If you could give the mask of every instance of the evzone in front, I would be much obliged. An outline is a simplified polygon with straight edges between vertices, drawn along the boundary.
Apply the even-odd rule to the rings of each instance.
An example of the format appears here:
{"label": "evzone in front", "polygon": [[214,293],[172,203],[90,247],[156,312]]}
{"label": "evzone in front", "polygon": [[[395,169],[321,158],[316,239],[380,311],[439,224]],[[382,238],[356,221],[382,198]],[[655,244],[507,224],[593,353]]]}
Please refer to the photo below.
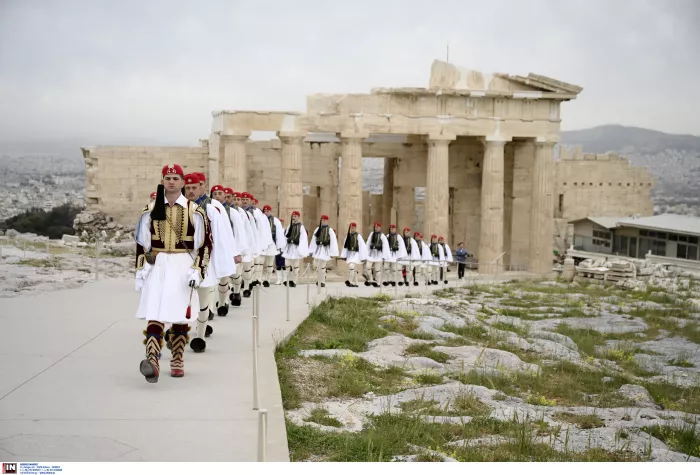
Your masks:
{"label": "evzone in front", "polygon": [[418,247],[420,250],[421,261],[420,266],[414,267],[414,285],[417,285],[416,278],[417,271],[423,276],[425,281],[425,285],[430,285],[430,281],[429,264],[432,260],[430,248],[423,240],[423,235],[418,232],[414,234],[414,238]]}
{"label": "evzone in front", "polygon": [[443,284],[448,284],[447,273],[449,263],[453,262],[453,258],[451,250],[449,246],[444,242],[444,237],[440,236],[438,239],[438,245],[442,248],[444,259],[441,263],[440,272],[440,279],[445,283]]}
{"label": "evzone in front", "polygon": [[348,280],[344,281],[347,287],[358,287],[358,273],[357,266],[367,259],[367,250],[364,239],[361,234],[357,232],[357,226],[354,221],[349,224],[348,232],[345,239],[343,248],[340,255],[341,258],[346,260],[348,267]]}
{"label": "evzone in front", "polygon": [[[264,274],[262,283],[264,287],[269,287],[273,269],[274,269],[276,257],[286,245],[284,230],[280,221],[277,217],[273,216],[271,206],[265,205],[263,208],[263,213],[268,221],[271,238],[271,243],[262,252],[264,259]],[[277,274],[279,285],[281,282],[281,272]]]}
{"label": "evzone in front", "polygon": [[386,237],[381,231],[381,223],[378,222],[374,224],[374,230],[369,235],[366,243],[367,247],[367,265],[365,269],[366,280],[365,285],[379,287],[382,280],[382,265],[383,261],[388,259],[390,254],[389,249],[389,245]]}
{"label": "evzone in front", "polygon": [[328,215],[322,215],[320,219],[319,226],[314,230],[309,247],[309,253],[313,259],[313,269],[317,275],[317,280],[316,284],[325,287],[326,271],[327,262],[334,258],[339,256],[337,238],[335,232],[328,224]]}
{"label": "evzone in front", "polygon": [[242,206],[243,202],[242,193],[234,192],[233,197],[234,206],[231,208],[239,214],[242,221],[246,243],[245,250],[241,257],[241,263],[238,267],[238,273],[233,276],[233,292],[231,296],[231,301],[233,306],[241,306],[241,290],[243,289],[243,297],[250,297],[250,290],[245,288],[252,280],[252,273],[254,262],[254,258],[257,251],[256,236],[256,230],[251,222],[253,218]]}
{"label": "evzone in front", "polygon": [[243,193],[243,205],[254,219],[250,221],[256,236],[256,250],[253,263],[252,281],[251,281],[248,289],[250,292],[255,285],[261,285],[261,283],[265,259],[264,251],[273,244],[269,221],[260,209],[257,208],[258,202],[251,193]]}
{"label": "evzone in front", "polygon": [[390,225],[390,231],[386,236],[389,249],[388,256],[385,260],[385,265],[384,270],[386,273],[386,279],[384,279],[383,285],[387,286],[388,285],[396,286],[397,280],[400,284],[399,274],[401,267],[398,261],[406,256],[406,251],[405,244],[403,240],[396,231],[396,226],[393,224]]}
{"label": "evzone in front", "polygon": [[431,235],[431,242],[429,247],[431,260],[428,263],[428,268],[430,275],[430,284],[434,285],[438,285],[438,271],[442,266],[445,258],[442,247],[438,244],[437,239],[437,235]]}
{"label": "evzone in front", "polygon": [[[300,220],[300,213],[297,211],[293,211],[291,217],[291,221],[285,232],[286,244],[282,256],[285,260],[288,272],[287,276],[290,287],[295,287],[299,276],[300,261],[309,255],[308,240],[307,232]],[[284,285],[288,285],[285,281]]]}
{"label": "evzone in front", "polygon": [[162,168],[162,181],[158,188],[155,202],[143,210],[136,228],[136,290],[141,292],[136,318],[147,321],[145,336],[146,357],[140,363],[139,368],[146,381],[153,383],[157,382],[160,374],[159,357],[163,341],[164,325],[171,323],[171,355],[170,368],[172,377],[184,377],[184,351],[188,341],[192,309],[199,309],[199,298],[196,289],[206,276],[212,249],[208,219],[204,210],[181,194],[184,183],[184,173],[180,165],[170,164]]}
{"label": "evzone in front", "polygon": [[[410,275],[413,282],[414,286],[418,285],[415,275],[415,271],[416,267],[420,268],[421,260],[421,247],[417,244],[415,239],[410,234],[410,228],[403,228],[403,234],[402,238],[404,242],[404,246],[406,254],[399,262],[404,268],[403,281],[399,282],[399,286],[404,285],[409,286],[408,276]],[[414,234],[419,235],[419,232]]]}

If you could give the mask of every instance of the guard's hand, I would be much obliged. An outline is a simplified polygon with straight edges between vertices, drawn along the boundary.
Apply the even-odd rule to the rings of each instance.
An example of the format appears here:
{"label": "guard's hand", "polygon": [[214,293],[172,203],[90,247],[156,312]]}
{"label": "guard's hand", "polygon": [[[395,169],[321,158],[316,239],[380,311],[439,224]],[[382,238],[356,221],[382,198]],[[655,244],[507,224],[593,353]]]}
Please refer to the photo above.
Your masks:
{"label": "guard's hand", "polygon": [[189,288],[190,287],[194,289],[197,289],[198,287],[198,282],[197,284],[196,280],[190,280],[189,284]]}
{"label": "guard's hand", "polygon": [[238,264],[242,262],[242,258],[239,254],[239,256],[235,256],[234,259],[234,261],[237,265]]}
{"label": "guard's hand", "polygon": [[190,288],[197,289],[199,286],[200,282],[200,278],[199,271],[196,269],[191,269],[188,281],[188,285]]}

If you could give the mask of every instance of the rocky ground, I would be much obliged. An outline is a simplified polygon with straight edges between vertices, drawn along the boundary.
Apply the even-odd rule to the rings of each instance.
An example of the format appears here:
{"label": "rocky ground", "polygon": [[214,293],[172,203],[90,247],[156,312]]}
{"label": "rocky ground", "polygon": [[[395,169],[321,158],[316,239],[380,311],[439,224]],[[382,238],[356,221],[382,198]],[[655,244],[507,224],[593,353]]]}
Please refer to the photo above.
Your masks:
{"label": "rocky ground", "polygon": [[329,299],[316,308],[289,341],[278,346],[276,353],[286,415],[292,460],[373,461],[381,460],[448,461],[700,461],[700,299],[700,283],[686,279],[675,279],[636,290],[562,283],[553,281],[453,288],[437,291],[429,298]]}
{"label": "rocky ground", "polygon": [[[0,298],[12,297],[29,293],[43,292],[80,287],[87,282],[95,280],[96,274],[95,244],[75,243],[66,243],[62,241],[51,241],[47,243],[46,239],[31,235],[14,234],[0,237]],[[136,249],[134,243],[100,245],[99,272],[99,279],[133,276],[134,257],[129,254]]]}

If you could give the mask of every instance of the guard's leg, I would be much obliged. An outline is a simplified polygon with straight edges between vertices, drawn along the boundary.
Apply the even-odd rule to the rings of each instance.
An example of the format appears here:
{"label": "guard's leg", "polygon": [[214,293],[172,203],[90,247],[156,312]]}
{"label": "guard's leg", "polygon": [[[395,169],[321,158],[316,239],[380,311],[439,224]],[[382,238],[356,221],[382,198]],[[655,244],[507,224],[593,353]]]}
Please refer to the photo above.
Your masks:
{"label": "guard's leg", "polygon": [[392,280],[391,285],[395,287],[398,280],[400,283],[399,275],[399,265],[397,262],[393,262],[392,264],[391,262],[392,272]]}
{"label": "guard's leg", "polygon": [[253,268],[254,262],[246,262],[242,264],[244,269],[243,272],[243,297],[249,298],[251,296],[252,280]]}
{"label": "guard's leg", "polygon": [[173,336],[172,337],[172,355],[170,365],[172,377],[180,377],[184,376],[184,353],[185,347],[189,339],[188,335],[190,327],[186,324],[173,324],[172,329]]}
{"label": "guard's leg", "polygon": [[325,260],[319,260],[319,266],[320,270],[319,271],[320,285],[321,287],[325,287],[327,261]]}
{"label": "guard's leg", "polygon": [[354,278],[356,264],[354,263],[348,263],[348,280],[344,281],[347,287],[352,287],[352,283]]}
{"label": "guard's leg", "polygon": [[263,287],[269,287],[273,269],[274,267],[274,262],[275,256],[264,256],[265,268],[265,272],[263,280]]}
{"label": "guard's leg", "polygon": [[312,273],[313,271],[316,277],[316,285],[319,285],[321,281],[320,276],[320,260],[316,258],[314,258],[312,262]]}
{"label": "guard's leg", "polygon": [[203,338],[210,336],[213,332],[213,328],[208,324],[209,308],[214,289],[213,287],[199,287],[197,290],[200,303],[200,307],[197,320],[196,332],[197,336],[191,340],[190,345],[191,349],[196,353],[204,352],[206,348],[206,343]]}
{"label": "guard's leg", "polygon": [[164,324],[156,321],[148,321],[146,330],[144,332],[145,338],[143,342],[146,348],[146,358],[140,362],[140,372],[149,383],[157,383],[159,376],[159,357],[161,350],[163,339]]}
{"label": "guard's leg", "polygon": [[298,280],[300,271],[300,259],[293,259],[291,264],[292,270],[292,277],[290,280],[289,286],[292,287],[296,287],[296,284]]}
{"label": "guard's leg", "polygon": [[376,280],[372,283],[375,287],[379,287],[382,283],[382,272],[383,262],[379,261],[374,263],[375,279]]}
{"label": "guard's leg", "polygon": [[243,282],[243,278],[242,276],[244,265],[242,262],[237,265],[236,269],[236,273],[232,278],[232,293],[230,297],[231,302],[233,306],[241,306],[241,289]]}
{"label": "guard's leg", "polygon": [[391,277],[390,276],[391,268],[391,264],[389,261],[385,261],[382,267],[382,271],[384,276],[386,276],[386,280],[385,280],[381,283],[385,286],[386,286],[390,285],[390,281]]}
{"label": "guard's leg", "polygon": [[230,277],[226,277],[221,279],[220,280],[218,286],[217,315],[222,316],[226,316],[228,312],[229,308],[228,301],[228,295],[230,291],[229,285]]}

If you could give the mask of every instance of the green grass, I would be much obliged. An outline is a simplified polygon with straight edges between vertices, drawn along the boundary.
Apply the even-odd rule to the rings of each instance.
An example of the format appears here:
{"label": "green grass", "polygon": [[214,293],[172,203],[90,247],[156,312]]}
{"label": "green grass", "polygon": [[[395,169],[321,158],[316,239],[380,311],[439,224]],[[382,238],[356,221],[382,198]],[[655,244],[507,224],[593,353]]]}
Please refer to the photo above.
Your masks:
{"label": "green grass", "polygon": [[523,337],[526,336],[529,332],[528,328],[522,328],[524,327],[514,325],[510,323],[504,322],[497,322],[493,324],[492,323],[491,327],[497,329],[505,331],[509,331],[517,334],[518,335]]}
{"label": "green grass", "polygon": [[576,414],[568,412],[558,412],[553,415],[553,418],[559,420],[575,425],[582,429],[591,429],[605,426],[604,422],[596,414]]}
{"label": "green grass", "polygon": [[313,422],[321,425],[334,427],[338,428],[342,427],[342,423],[337,419],[330,416],[328,410],[324,408],[318,408],[312,409],[310,416],[304,419],[305,422]]}
{"label": "green grass", "polygon": [[421,385],[437,385],[443,383],[443,377],[441,374],[428,370],[426,370],[414,376],[414,380]]}
{"label": "green grass", "polygon": [[446,353],[434,350],[434,346],[429,344],[421,343],[414,343],[407,347],[404,353],[405,356],[421,356],[429,358],[437,362],[442,363],[446,363],[451,357]]}
{"label": "green grass", "polygon": [[[292,461],[317,460],[336,462],[368,462],[389,461],[393,456],[419,454],[427,460],[438,460],[436,453],[427,457],[425,453],[431,450],[438,454],[451,457],[461,461],[624,461],[639,460],[634,455],[623,452],[608,452],[600,449],[590,450],[582,453],[558,452],[547,444],[535,443],[535,437],[542,426],[535,421],[502,421],[485,417],[476,417],[468,424],[446,424],[427,422],[416,415],[406,414],[383,414],[369,417],[369,422],[363,430],[358,432],[328,432],[307,426],[299,426],[287,420],[290,455]],[[510,442],[495,446],[482,446],[478,448],[464,448],[447,444],[461,440],[471,440],[490,435],[501,435]],[[410,444],[425,448],[420,454]]]}
{"label": "green grass", "polygon": [[48,256],[45,258],[38,258],[22,259],[16,264],[30,267],[51,268],[55,268],[60,269],[62,264],[62,258],[55,256]]}
{"label": "green grass", "polygon": [[643,428],[644,431],[655,437],[663,442],[673,450],[691,456],[700,457],[700,427],[693,421],[683,421],[683,422],[667,425],[655,425]]}
{"label": "green grass", "polygon": [[[602,378],[608,375],[601,371],[588,371],[572,363],[563,361],[555,365],[542,367],[538,374],[518,373],[499,375],[487,375],[472,371],[454,376],[461,382],[467,384],[481,385],[491,389],[498,390],[510,396],[522,397],[537,405],[562,405],[566,406],[593,405],[600,407],[622,407],[631,405],[631,401],[617,393],[617,389],[623,384],[630,383],[629,379],[623,376],[613,376],[613,382],[603,383]],[[593,394],[597,395],[593,401],[586,398],[585,394]]]}
{"label": "green grass", "polygon": [[689,368],[694,367],[694,364],[690,362],[687,359],[680,357],[669,360],[668,363],[669,365],[674,366],[686,368]]}
{"label": "green grass", "polygon": [[641,381],[637,383],[646,388],[656,403],[662,406],[663,409],[680,411],[697,414],[700,414],[700,387],[697,386],[684,388],[669,383]]}

